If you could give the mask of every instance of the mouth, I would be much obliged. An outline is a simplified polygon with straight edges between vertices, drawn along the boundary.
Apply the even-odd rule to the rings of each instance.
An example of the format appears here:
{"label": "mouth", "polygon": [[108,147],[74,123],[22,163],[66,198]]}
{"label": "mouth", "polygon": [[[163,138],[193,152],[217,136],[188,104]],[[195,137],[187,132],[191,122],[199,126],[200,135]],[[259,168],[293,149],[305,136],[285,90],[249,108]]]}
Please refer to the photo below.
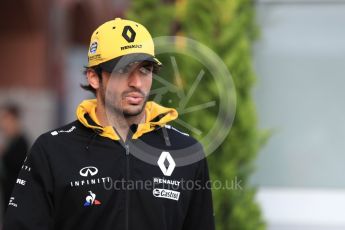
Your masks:
{"label": "mouth", "polygon": [[132,105],[136,105],[140,104],[144,100],[144,96],[142,94],[138,93],[129,93],[124,96],[125,101],[127,101],[127,103]]}

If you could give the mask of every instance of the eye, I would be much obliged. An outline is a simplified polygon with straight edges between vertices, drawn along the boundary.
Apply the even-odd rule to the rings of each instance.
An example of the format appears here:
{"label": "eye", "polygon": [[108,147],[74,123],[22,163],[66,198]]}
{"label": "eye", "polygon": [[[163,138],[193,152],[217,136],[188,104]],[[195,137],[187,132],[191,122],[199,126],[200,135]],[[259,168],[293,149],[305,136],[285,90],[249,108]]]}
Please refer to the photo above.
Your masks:
{"label": "eye", "polygon": [[117,75],[118,74],[125,74],[129,73],[130,69],[130,67],[128,66],[126,66],[124,67],[116,70]]}
{"label": "eye", "polygon": [[147,66],[143,66],[139,68],[139,70],[141,73],[146,75],[152,73],[153,69],[154,68],[150,65],[145,65]]}

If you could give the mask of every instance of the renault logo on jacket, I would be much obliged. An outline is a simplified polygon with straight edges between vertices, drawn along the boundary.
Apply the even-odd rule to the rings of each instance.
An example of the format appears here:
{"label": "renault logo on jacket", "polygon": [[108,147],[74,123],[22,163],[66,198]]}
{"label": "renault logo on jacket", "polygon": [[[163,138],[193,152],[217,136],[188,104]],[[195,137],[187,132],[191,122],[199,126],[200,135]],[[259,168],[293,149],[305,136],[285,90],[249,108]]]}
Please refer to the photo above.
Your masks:
{"label": "renault logo on jacket", "polygon": [[96,167],[92,166],[89,166],[82,168],[79,173],[80,173],[81,176],[86,177],[90,175],[91,176],[93,176],[97,174],[98,173],[98,169]]}
{"label": "renault logo on jacket", "polygon": [[[157,163],[160,168],[162,172],[165,176],[171,176],[175,168],[176,164],[174,160],[170,154],[169,152],[163,151],[160,156],[157,162]],[[168,162],[168,167],[166,167],[165,163],[166,159]]]}

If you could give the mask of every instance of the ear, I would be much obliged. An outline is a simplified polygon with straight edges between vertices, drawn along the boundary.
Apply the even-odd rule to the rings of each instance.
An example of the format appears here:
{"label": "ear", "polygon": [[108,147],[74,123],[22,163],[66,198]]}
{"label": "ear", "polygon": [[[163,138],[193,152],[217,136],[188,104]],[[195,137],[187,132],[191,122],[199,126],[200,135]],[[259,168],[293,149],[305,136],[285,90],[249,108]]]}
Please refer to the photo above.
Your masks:
{"label": "ear", "polygon": [[86,72],[87,82],[88,80],[89,85],[93,87],[95,90],[99,89],[100,85],[100,81],[99,77],[96,72],[92,69],[88,69]]}

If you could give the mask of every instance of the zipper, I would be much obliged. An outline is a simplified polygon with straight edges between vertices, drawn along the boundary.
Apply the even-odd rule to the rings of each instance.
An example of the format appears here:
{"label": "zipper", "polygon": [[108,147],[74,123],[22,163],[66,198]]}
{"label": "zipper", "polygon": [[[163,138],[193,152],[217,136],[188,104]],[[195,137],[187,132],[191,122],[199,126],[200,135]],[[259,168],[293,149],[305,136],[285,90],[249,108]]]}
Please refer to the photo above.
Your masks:
{"label": "zipper", "polygon": [[126,225],[126,230],[129,230],[129,212],[130,196],[130,192],[128,189],[129,182],[130,176],[130,144],[133,134],[133,132],[129,129],[126,140],[123,143],[125,148],[126,158],[126,186],[126,209],[125,213]]}
{"label": "zipper", "polygon": [[130,149],[129,151],[130,144],[133,134],[132,130],[130,129],[129,129],[126,140],[124,142],[123,140],[114,127],[114,130],[120,138],[120,141],[122,145],[123,145],[125,149],[126,165],[125,173],[126,189],[125,194],[126,192],[125,205],[125,229],[128,230],[129,230],[129,210],[130,198],[130,194],[128,188],[130,176]]}
{"label": "zipper", "polygon": [[[130,155],[129,148],[129,144],[127,143],[125,143],[126,157],[126,191],[126,202],[125,207],[126,205],[125,216],[126,226],[126,230],[129,230],[129,208],[130,196],[128,188],[129,182],[130,173],[129,166],[129,159]],[[127,142],[128,138],[126,141]]]}

